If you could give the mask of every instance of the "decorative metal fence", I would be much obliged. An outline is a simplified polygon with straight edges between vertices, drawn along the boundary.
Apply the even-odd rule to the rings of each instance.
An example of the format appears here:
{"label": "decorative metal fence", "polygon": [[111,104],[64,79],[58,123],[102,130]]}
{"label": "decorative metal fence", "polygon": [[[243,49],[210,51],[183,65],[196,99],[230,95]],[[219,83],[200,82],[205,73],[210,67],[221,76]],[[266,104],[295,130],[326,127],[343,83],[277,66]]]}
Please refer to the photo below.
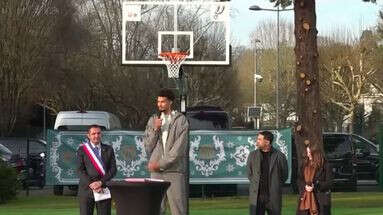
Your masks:
{"label": "decorative metal fence", "polygon": [[[189,153],[190,161],[190,183],[195,184],[233,184],[248,183],[246,172],[246,163],[248,155],[251,151],[256,149],[256,139],[257,131],[190,131],[189,136],[190,149]],[[46,180],[49,185],[72,185],[78,183],[78,177],[76,171],[76,152],[80,144],[86,140],[86,132],[63,131],[59,132],[57,131],[49,130],[47,136],[48,158]],[[146,167],[148,159],[147,155],[144,149],[143,138],[143,132],[131,131],[104,131],[103,134],[102,142],[112,146],[115,152],[118,172],[115,178],[120,179],[131,177],[139,178],[150,177]],[[282,129],[277,131],[273,130],[274,137],[273,146],[285,154],[288,160],[289,168],[289,177],[286,183],[290,183],[291,171],[291,129]]]}

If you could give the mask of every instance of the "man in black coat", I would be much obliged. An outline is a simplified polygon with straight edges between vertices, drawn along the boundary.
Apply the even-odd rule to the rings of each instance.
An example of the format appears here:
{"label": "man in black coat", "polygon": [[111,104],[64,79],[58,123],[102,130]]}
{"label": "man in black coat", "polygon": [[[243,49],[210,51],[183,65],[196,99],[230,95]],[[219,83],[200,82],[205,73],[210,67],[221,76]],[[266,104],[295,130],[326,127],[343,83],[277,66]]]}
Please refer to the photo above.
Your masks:
{"label": "man in black coat", "polygon": [[112,179],[116,173],[116,164],[114,152],[112,147],[101,143],[101,137],[102,135],[100,126],[96,125],[92,125],[88,130],[88,141],[82,144],[77,151],[77,171],[80,179],[79,184],[79,190],[78,192],[80,208],[80,215],[93,215],[94,207],[96,205],[98,215],[111,215],[111,198],[95,202],[94,196],[94,192],[102,193],[106,187],[106,182]]}
{"label": "man in black coat", "polygon": [[281,215],[282,195],[282,186],[287,178],[288,176],[288,166],[286,157],[283,153],[272,147],[273,135],[270,131],[263,131],[258,134],[257,141],[257,150],[250,152],[247,162],[248,177],[250,182],[249,190],[250,210],[250,215],[264,215],[266,211],[268,215]]}

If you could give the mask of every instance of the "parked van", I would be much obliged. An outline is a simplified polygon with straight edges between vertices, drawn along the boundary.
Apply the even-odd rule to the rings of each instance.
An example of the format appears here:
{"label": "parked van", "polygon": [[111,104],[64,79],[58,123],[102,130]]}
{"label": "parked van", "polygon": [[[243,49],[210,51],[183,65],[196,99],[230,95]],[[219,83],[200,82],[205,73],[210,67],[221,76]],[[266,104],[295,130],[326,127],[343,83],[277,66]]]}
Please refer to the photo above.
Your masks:
{"label": "parked van", "polygon": [[87,130],[89,126],[95,124],[101,126],[102,129],[107,130],[116,130],[121,129],[121,124],[119,118],[113,114],[108,112],[100,111],[60,111],[57,116],[54,127],[55,130],[65,130],[80,131]]}

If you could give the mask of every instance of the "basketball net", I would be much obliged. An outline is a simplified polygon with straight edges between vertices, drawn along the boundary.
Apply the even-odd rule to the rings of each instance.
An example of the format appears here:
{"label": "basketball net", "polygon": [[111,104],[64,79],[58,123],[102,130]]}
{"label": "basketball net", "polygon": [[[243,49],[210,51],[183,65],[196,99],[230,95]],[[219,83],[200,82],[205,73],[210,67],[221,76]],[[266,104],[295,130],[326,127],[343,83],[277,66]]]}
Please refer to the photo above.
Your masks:
{"label": "basketball net", "polygon": [[159,57],[164,61],[167,68],[169,78],[179,78],[179,71],[180,67],[185,60],[188,55],[186,52],[163,52],[159,54]]}

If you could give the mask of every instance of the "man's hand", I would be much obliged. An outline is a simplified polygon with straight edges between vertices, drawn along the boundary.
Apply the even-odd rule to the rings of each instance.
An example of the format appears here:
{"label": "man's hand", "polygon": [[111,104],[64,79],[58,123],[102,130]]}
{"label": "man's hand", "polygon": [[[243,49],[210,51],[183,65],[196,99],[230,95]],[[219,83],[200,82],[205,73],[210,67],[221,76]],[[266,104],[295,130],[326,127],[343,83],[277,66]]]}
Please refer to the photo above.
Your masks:
{"label": "man's hand", "polygon": [[151,172],[158,172],[160,169],[159,164],[156,162],[149,162],[148,165],[148,170]]}
{"label": "man's hand", "polygon": [[98,193],[99,193],[103,192],[103,188],[101,187],[95,190],[94,191]]}
{"label": "man's hand", "polygon": [[162,123],[162,119],[158,118],[155,118],[154,121],[154,128],[157,132],[158,131],[161,129]]}
{"label": "man's hand", "polygon": [[102,182],[100,181],[94,181],[96,182],[92,182],[89,186],[91,189],[97,192],[99,192],[97,191],[102,189],[101,185],[102,187]]}

